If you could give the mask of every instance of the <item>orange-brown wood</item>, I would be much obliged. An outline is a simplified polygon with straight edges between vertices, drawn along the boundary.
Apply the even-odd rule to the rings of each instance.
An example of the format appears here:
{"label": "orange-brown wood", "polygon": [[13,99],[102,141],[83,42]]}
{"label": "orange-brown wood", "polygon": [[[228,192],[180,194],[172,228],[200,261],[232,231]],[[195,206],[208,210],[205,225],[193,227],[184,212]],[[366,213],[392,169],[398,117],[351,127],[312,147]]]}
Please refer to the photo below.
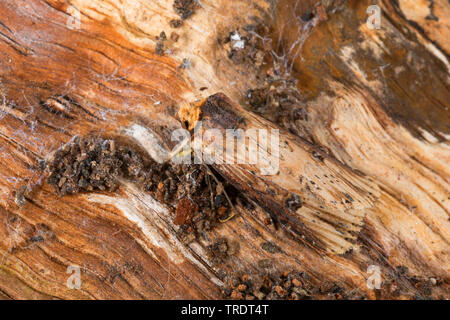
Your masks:
{"label": "orange-brown wood", "polygon": [[[274,276],[285,271],[306,272],[313,298],[448,298],[449,252],[449,128],[448,1],[440,0],[431,8],[426,1],[379,1],[383,14],[380,31],[366,28],[368,1],[206,1],[178,28],[172,28],[169,21],[179,18],[170,1],[3,0],[0,9],[0,299],[215,299],[224,297],[222,291],[230,279],[248,273],[256,284],[267,274]],[[236,205],[238,216],[213,228],[206,237],[188,244],[181,240],[170,209],[131,181],[123,180],[118,190],[59,196],[46,181],[40,162],[75,136],[113,137],[136,143],[151,155],[156,145],[147,143],[152,136],[166,149],[174,147],[169,133],[183,125],[178,110],[196,110],[202,101],[221,91],[225,100],[252,123],[281,129],[282,141],[294,142],[295,155],[281,162],[281,175],[263,180],[288,189],[291,184],[289,173],[303,170],[305,163],[314,162],[313,151],[323,153],[326,160],[306,176],[313,180],[314,173],[337,169],[352,197],[364,203],[352,244],[343,250],[327,250],[327,244],[315,247],[270,222],[267,207]],[[284,55],[286,77],[295,82],[305,117],[291,121],[289,112],[285,116],[248,107],[248,90],[264,88],[274,60]],[[261,63],[236,63],[229,58],[230,44],[223,40],[248,24],[263,24],[270,44]],[[240,248],[217,265],[211,258],[211,246],[222,237]],[[241,192],[247,193],[248,176],[243,174],[245,168],[215,168]],[[81,289],[67,287],[69,265],[81,267]],[[383,281],[378,291],[367,287],[371,266],[379,267]],[[319,182],[322,191],[312,191],[311,198],[331,190],[330,181]],[[155,53],[163,30],[167,36],[162,55]],[[317,203],[299,190],[308,204],[299,210],[315,208]],[[344,209],[327,207],[323,210],[341,217]],[[262,193],[252,199],[262,202],[270,197]],[[308,228],[313,237],[328,233]],[[304,223],[306,212],[298,211],[298,220]],[[331,293],[333,285],[341,288],[339,294]],[[268,242],[281,250],[267,250]]]}

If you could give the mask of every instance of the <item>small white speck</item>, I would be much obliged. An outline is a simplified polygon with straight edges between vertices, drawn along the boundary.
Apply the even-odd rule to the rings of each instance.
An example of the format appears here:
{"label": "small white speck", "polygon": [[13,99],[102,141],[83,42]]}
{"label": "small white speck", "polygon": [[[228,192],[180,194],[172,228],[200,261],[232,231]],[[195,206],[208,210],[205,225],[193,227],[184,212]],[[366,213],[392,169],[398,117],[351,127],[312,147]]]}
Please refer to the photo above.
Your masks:
{"label": "small white speck", "polygon": [[244,40],[239,40],[241,41],[238,41],[233,44],[233,48],[239,49],[243,49],[245,47],[245,43]]}

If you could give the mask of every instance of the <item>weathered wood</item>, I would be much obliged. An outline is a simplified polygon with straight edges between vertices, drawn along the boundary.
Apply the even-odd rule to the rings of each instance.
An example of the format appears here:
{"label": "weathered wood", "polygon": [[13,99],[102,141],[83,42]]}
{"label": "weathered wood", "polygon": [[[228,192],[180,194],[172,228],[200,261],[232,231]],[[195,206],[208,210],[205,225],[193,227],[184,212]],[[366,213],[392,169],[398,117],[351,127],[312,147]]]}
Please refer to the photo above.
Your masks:
{"label": "weathered wood", "polygon": [[[0,297],[20,299],[135,299],[222,298],[222,289],[232,277],[248,273],[255,285],[266,275],[288,271],[305,272],[314,298],[352,297],[381,298],[448,298],[449,266],[449,162],[448,138],[450,133],[448,57],[449,5],[446,0],[436,1],[379,1],[383,12],[381,30],[369,30],[366,25],[368,1],[294,1],[206,1],[178,28],[171,28],[170,21],[179,18],[170,1],[3,0],[0,4],[0,99]],[[238,216],[213,228],[206,236],[188,244],[182,242],[171,210],[132,181],[122,180],[119,190],[58,196],[44,178],[40,162],[75,136],[112,137],[135,143],[154,157],[174,146],[170,132],[184,125],[182,117],[187,110],[197,117],[200,103],[219,92],[222,110],[228,109],[246,119],[245,126],[280,128],[282,145],[279,175],[262,177],[245,166],[214,166],[225,178],[260,205],[252,209],[237,203]],[[307,115],[294,119],[290,109],[247,110],[239,106],[248,106],[248,90],[266,87],[265,78],[271,63],[283,65],[288,79],[296,81],[300,101],[294,106]],[[230,33],[250,24],[266,25],[267,56],[280,57],[252,63],[237,63],[230,58],[230,44],[224,41]],[[211,245],[221,238],[240,245],[238,250],[217,265],[210,256]],[[323,229],[324,225],[312,223],[318,209],[335,225],[348,214],[356,219],[354,226]],[[81,290],[67,288],[67,266],[81,266]],[[367,287],[370,265],[380,266],[383,282],[379,291]],[[286,191],[300,194],[305,205],[292,213],[285,210]],[[204,111],[207,127],[221,127],[223,123]],[[297,184],[301,174],[312,188],[311,180],[321,189],[307,189]],[[267,223],[268,212],[285,227]],[[331,173],[339,180],[332,183],[320,177]],[[330,289],[334,284],[342,289],[338,296]],[[264,188],[268,185],[276,189],[275,197]],[[345,193],[356,202],[347,204]],[[169,40],[160,41],[163,30]],[[299,239],[299,233],[306,235],[307,241]]]}
{"label": "weathered wood", "polygon": [[[371,208],[379,195],[379,189],[369,179],[365,179],[309,143],[284,130],[279,133],[275,143],[271,141],[272,130],[281,130],[272,123],[247,111],[231,102],[221,93],[208,98],[201,106],[198,119],[202,124],[204,134],[211,129],[220,129],[225,140],[227,129],[258,130],[267,130],[267,140],[258,132],[253,136],[248,136],[244,131],[236,136],[235,149],[222,151],[226,142],[217,139],[207,144],[207,136],[203,136],[203,152],[209,155],[215,160],[213,166],[240,190],[247,194],[271,215],[275,221],[280,222],[303,241],[314,248],[339,254],[357,249],[356,238],[361,229],[366,211]],[[247,139],[253,140],[257,150],[249,150],[251,143]],[[249,160],[251,153],[256,153],[255,164]],[[298,205],[289,205],[297,198]],[[247,148],[238,149],[238,144]]]}

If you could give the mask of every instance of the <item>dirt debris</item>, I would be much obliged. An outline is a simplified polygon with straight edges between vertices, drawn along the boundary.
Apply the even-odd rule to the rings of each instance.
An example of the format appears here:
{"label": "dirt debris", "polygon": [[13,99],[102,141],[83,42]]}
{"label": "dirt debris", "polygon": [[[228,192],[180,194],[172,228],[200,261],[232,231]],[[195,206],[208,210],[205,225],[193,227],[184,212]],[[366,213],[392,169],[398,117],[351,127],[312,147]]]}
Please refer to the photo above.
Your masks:
{"label": "dirt debris", "polygon": [[[293,62],[288,60],[293,59],[280,46],[283,42],[277,41],[278,45],[274,44],[271,38],[273,34],[268,26],[258,26],[251,33],[259,39],[259,43],[263,40],[264,44],[255,47],[265,55],[262,59],[264,63],[260,65],[257,71],[258,75],[259,83],[256,88],[252,88],[246,92],[241,102],[249,109],[280,125],[293,133],[311,141],[311,138],[308,132],[304,130],[304,125],[308,120],[308,115],[307,108],[304,97],[298,89],[296,77],[292,75],[293,67]],[[306,11],[301,16],[301,21],[306,24],[313,20],[313,27],[324,21],[329,20],[328,16],[342,4],[344,0],[324,0],[317,3],[312,10]],[[247,57],[241,58],[242,63],[251,63],[254,53],[242,51],[242,55],[247,54]]]}
{"label": "dirt debris", "polygon": [[285,203],[287,208],[295,212],[296,211],[303,206],[303,204],[300,196],[296,194],[291,194],[289,198],[287,199]]}
{"label": "dirt debris", "polygon": [[[120,143],[113,139],[106,139],[99,137],[92,137],[82,138],[77,136],[52,154],[46,161],[45,170],[47,181],[55,190],[61,196],[83,192],[100,191],[114,191],[118,188],[120,179],[125,179],[135,182],[155,198],[168,206],[174,217],[174,224],[179,226],[180,235],[185,242],[190,242],[203,233],[210,230],[223,219],[231,214],[230,203],[226,200],[225,193],[226,191],[232,203],[237,202],[245,203],[244,199],[239,197],[239,193],[233,188],[225,183],[218,174],[204,165],[188,164],[179,165],[170,163],[160,164],[145,156],[144,152],[134,145],[126,143]],[[214,173],[215,179],[210,176]]]}
{"label": "dirt debris", "polygon": [[191,223],[192,219],[193,216],[197,213],[198,209],[198,207],[196,203],[195,203],[190,199],[186,197],[180,200],[176,208],[176,215],[174,220],[174,224],[177,225],[186,225]]}
{"label": "dirt debris", "polygon": [[195,12],[195,11],[201,7],[199,1],[197,0],[175,0],[173,6],[175,12],[179,15],[182,20],[185,20],[191,17]]}
{"label": "dirt debris", "polygon": [[172,28],[178,28],[182,26],[183,24],[183,20],[179,19],[172,19],[169,23]]}
{"label": "dirt debris", "polygon": [[258,88],[248,90],[246,95],[245,104],[249,109],[262,115],[286,127],[290,127],[289,122],[294,122],[297,120],[305,119],[306,116],[304,110],[301,96],[296,87],[296,81],[292,80],[268,76],[266,80],[262,86]]}
{"label": "dirt debris", "polygon": [[21,186],[15,193],[14,201],[17,206],[22,207],[26,204],[26,196],[28,192],[28,190],[27,186]]}
{"label": "dirt debris", "polygon": [[264,63],[265,59],[272,49],[272,39],[259,36],[259,34],[264,34],[269,32],[268,28],[261,24],[256,24],[254,25],[248,25],[242,28],[237,29],[231,32],[223,39],[219,39],[219,40],[228,52],[228,58],[236,65],[248,65],[253,67],[260,68]]}
{"label": "dirt debris", "polygon": [[165,52],[165,42],[167,41],[167,37],[164,31],[162,31],[159,36],[156,37],[157,42],[156,43],[155,53],[162,56]]}
{"label": "dirt debris", "polygon": [[213,265],[218,265],[224,262],[231,256],[236,254],[239,250],[239,243],[235,241],[230,241],[225,238],[219,238],[214,241],[213,245],[209,246],[209,252],[211,260]]}
{"label": "dirt debris", "polygon": [[306,272],[287,271],[278,273],[259,275],[255,276],[246,274],[227,279],[223,290],[222,291],[223,295],[226,299],[243,300],[299,300],[322,299],[334,300],[349,299],[366,299],[365,296],[356,291],[347,291],[342,287],[334,283],[326,282],[321,285],[314,285],[312,280]]}
{"label": "dirt debris", "polygon": [[219,41],[228,53],[228,57],[237,67],[242,68],[244,73],[251,73],[256,75],[257,86],[249,89],[243,94],[240,102],[250,110],[257,113],[289,130],[295,134],[302,134],[298,128],[302,126],[302,122],[307,121],[308,117],[303,97],[299,91],[297,85],[297,80],[291,75],[289,63],[274,51],[273,41],[270,35],[271,31],[269,27],[261,23],[255,23],[236,29],[231,32],[223,39],[219,39]]}
{"label": "dirt debris", "polygon": [[[433,293],[433,289],[442,286],[448,287],[448,283],[442,278],[435,276],[419,276],[413,275],[412,276],[407,266],[397,266],[392,274],[387,274],[384,279],[380,289],[376,291],[377,298],[382,299],[386,297],[395,297],[399,299],[404,299],[425,300],[432,299]],[[411,294],[412,290],[411,289],[413,286],[415,294]]]}
{"label": "dirt debris", "polygon": [[56,151],[46,162],[46,170],[48,174],[47,182],[54,186],[55,190],[62,196],[68,194],[72,194],[84,191],[103,190],[115,190],[118,185],[117,181],[122,167],[123,161],[122,157],[125,150],[116,150],[114,142],[110,140],[105,140],[97,138],[89,139],[83,139],[77,136],[72,141]]}
{"label": "dirt debris", "polygon": [[177,42],[178,41],[180,36],[175,32],[172,32],[170,36],[170,38],[173,42]]}

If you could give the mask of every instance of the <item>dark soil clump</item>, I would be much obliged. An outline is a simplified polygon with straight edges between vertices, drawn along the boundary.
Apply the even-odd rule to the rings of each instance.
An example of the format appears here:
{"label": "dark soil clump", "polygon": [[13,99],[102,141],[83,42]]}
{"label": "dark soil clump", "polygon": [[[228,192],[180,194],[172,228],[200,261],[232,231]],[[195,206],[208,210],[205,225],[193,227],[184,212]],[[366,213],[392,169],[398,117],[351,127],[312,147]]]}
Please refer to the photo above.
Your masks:
{"label": "dark soil clump", "polygon": [[322,299],[334,300],[349,299],[365,299],[364,296],[355,291],[347,292],[344,288],[332,283],[325,283],[321,285],[316,285],[312,284],[312,279],[304,272],[284,272],[280,274],[267,274],[255,277],[246,274],[228,280],[225,287],[222,292],[225,298],[239,300],[243,299],[248,300],[299,300]]}
{"label": "dark soil clump", "polygon": [[[77,136],[70,142],[54,152],[46,162],[47,183],[51,184],[59,195],[75,194],[80,192],[101,191],[113,191],[118,188],[120,179],[125,179],[135,182],[145,191],[169,207],[174,214],[174,224],[180,226],[180,234],[184,240],[188,242],[194,240],[196,236],[210,230],[220,219],[224,219],[231,213],[230,206],[224,195],[227,189],[231,202],[237,201],[238,193],[220,180],[220,176],[204,165],[186,164],[179,165],[170,163],[160,164],[145,156],[145,153],[130,144],[119,143],[112,139],[105,139],[98,137],[81,138]],[[211,178],[212,173],[217,179]]]}
{"label": "dark soil clump", "polygon": [[223,291],[225,298],[233,299],[258,300],[294,300],[311,299],[311,288],[308,283],[308,276],[304,273],[287,272],[277,275],[264,275],[258,279],[254,279],[248,275],[244,275],[230,280],[228,284]]}
{"label": "dark soil clump", "polygon": [[200,6],[199,2],[196,0],[175,0],[173,6],[174,9],[176,13],[180,16],[182,20],[185,20],[191,17]]}
{"label": "dark soil clump", "polygon": [[157,43],[156,41],[156,46],[155,53],[162,56],[165,52],[165,42],[167,41],[167,37],[164,31],[162,31],[159,36],[156,37]]}
{"label": "dark soil clump", "polygon": [[238,252],[239,248],[239,243],[235,241],[230,241],[225,238],[218,238],[209,248],[210,257],[213,265],[218,265],[226,261],[228,257],[234,255]]}
{"label": "dark soil clump", "polygon": [[297,80],[291,74],[291,67],[286,59],[276,54],[274,50],[273,41],[270,36],[270,27],[260,23],[255,23],[231,32],[225,39],[221,40],[223,46],[228,52],[228,58],[237,66],[245,69],[245,72],[255,73],[258,85],[244,92],[241,103],[250,110],[257,113],[289,130],[295,134],[301,133],[298,128],[302,127],[301,123],[308,120],[304,100],[297,87]]}
{"label": "dark soil clump", "polygon": [[61,196],[68,194],[73,194],[84,191],[103,190],[115,190],[118,185],[117,180],[121,172],[123,161],[122,157],[124,150],[117,150],[113,141],[96,138],[90,139],[82,139],[76,136],[71,142],[65,145],[54,153],[47,162],[46,170],[48,174],[47,182],[52,185]]}

